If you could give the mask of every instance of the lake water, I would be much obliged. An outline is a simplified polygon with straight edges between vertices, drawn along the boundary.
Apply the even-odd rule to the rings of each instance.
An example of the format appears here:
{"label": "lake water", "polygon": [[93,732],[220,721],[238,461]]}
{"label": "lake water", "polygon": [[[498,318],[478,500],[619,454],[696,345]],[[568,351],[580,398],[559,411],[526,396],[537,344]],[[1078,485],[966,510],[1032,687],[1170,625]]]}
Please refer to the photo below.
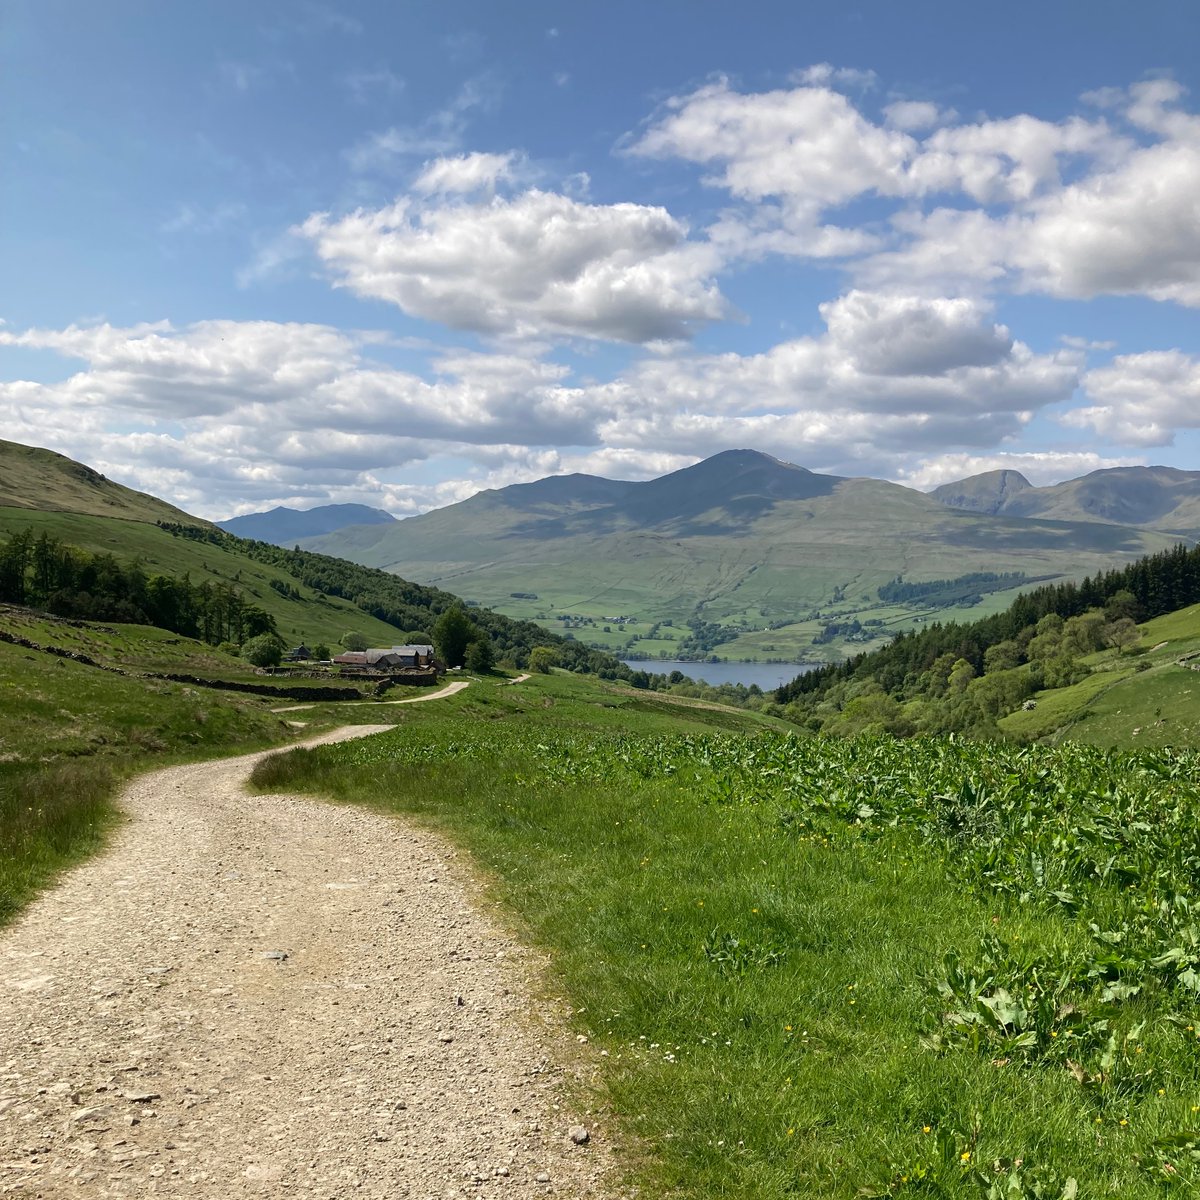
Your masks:
{"label": "lake water", "polygon": [[712,686],[724,683],[742,684],[748,687],[756,684],[764,691],[770,691],[815,668],[810,664],[766,663],[738,661],[729,661],[717,663],[683,662],[660,660],[622,660],[631,668],[653,674],[669,674],[676,669],[693,680],[703,680]]}

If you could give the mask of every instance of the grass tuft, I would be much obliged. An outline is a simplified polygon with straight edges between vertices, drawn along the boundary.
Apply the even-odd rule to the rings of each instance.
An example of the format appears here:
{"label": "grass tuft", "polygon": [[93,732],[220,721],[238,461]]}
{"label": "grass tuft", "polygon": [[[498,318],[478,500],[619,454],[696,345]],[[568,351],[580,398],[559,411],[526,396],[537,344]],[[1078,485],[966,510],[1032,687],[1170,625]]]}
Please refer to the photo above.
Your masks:
{"label": "grass tuft", "polygon": [[0,926],[10,921],[37,891],[58,874],[100,847],[108,830],[120,819],[112,801],[121,778],[110,763],[70,761],[46,766],[0,765]]}

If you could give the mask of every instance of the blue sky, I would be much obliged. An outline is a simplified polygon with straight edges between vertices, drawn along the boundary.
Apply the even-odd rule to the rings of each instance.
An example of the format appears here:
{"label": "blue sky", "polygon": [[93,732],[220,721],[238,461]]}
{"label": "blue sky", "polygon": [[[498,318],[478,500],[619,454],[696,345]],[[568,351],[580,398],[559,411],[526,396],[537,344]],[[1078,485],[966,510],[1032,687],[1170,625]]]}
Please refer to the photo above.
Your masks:
{"label": "blue sky", "polygon": [[407,515],[492,487],[567,471],[645,479],[730,447],[751,446],[816,470],[886,477],[921,488],[1004,465],[1041,484],[1126,462],[1200,468],[1200,6],[1188,0],[1143,3],[870,3],[840,7],[790,3],[260,3],[180,5],[9,0],[0,19],[0,129],[6,170],[0,194],[0,436],[62,451],[205,516],[355,499]]}

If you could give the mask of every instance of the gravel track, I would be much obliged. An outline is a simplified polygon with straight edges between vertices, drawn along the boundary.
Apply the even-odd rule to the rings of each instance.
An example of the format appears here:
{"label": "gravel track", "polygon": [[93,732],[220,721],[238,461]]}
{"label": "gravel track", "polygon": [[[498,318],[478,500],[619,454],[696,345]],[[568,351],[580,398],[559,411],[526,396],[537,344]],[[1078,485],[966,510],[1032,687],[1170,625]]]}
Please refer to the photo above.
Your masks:
{"label": "gravel track", "polygon": [[[368,704],[375,706],[386,704],[396,705],[418,703],[442,698],[453,695],[469,686],[470,680],[466,681],[457,681],[447,684],[437,691],[426,693],[395,700],[342,701],[342,705]],[[270,711],[277,714],[307,710],[317,707],[317,703],[306,703],[275,708]]]}
{"label": "gravel track", "polygon": [[[148,773],[131,784],[120,804],[130,818],[104,853],[75,870],[0,935],[0,1193],[34,1197],[85,1196],[275,1197],[611,1196],[606,1144],[593,1128],[588,1145],[574,1145],[568,1131],[589,1122],[565,1108],[563,1015],[533,1001],[541,960],[518,945],[471,901],[478,888],[448,843],[397,818],[290,796],[249,797],[241,788],[258,755]],[[369,734],[389,725],[336,730],[307,744]]]}

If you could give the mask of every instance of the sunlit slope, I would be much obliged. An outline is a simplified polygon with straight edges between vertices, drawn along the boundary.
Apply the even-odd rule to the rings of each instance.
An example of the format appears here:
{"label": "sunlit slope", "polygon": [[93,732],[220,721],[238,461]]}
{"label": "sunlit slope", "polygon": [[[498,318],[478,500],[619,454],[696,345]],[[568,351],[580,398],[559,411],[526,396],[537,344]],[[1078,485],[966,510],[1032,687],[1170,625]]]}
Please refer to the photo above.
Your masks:
{"label": "sunlit slope", "polygon": [[161,500],[115,483],[90,467],[48,450],[0,440],[0,506],[78,513],[152,523],[160,520],[204,525],[208,524]]}
{"label": "sunlit slope", "polygon": [[[70,512],[49,512],[3,506],[0,510],[0,542],[21,529],[30,528],[36,534],[44,530],[68,544],[95,553],[109,553],[123,562],[136,559],[147,573],[189,577],[192,583],[230,584],[250,603],[256,604],[274,616],[279,632],[286,640],[335,642],[348,631],[360,631],[374,644],[392,645],[397,630],[339,597],[321,595],[279,568],[262,563],[234,549],[176,536],[150,523]],[[274,579],[291,590],[284,594],[271,585]],[[186,514],[180,514],[186,523],[194,523]]]}
{"label": "sunlit slope", "polygon": [[1127,748],[1199,745],[1200,741],[1200,672],[1193,668],[1200,665],[1200,604],[1145,622],[1140,644],[1124,654],[1109,650],[1092,658],[1093,673],[1076,685],[1037,693],[1035,709],[1017,711],[999,721],[1003,732],[1021,738],[1080,741],[1095,745]]}

